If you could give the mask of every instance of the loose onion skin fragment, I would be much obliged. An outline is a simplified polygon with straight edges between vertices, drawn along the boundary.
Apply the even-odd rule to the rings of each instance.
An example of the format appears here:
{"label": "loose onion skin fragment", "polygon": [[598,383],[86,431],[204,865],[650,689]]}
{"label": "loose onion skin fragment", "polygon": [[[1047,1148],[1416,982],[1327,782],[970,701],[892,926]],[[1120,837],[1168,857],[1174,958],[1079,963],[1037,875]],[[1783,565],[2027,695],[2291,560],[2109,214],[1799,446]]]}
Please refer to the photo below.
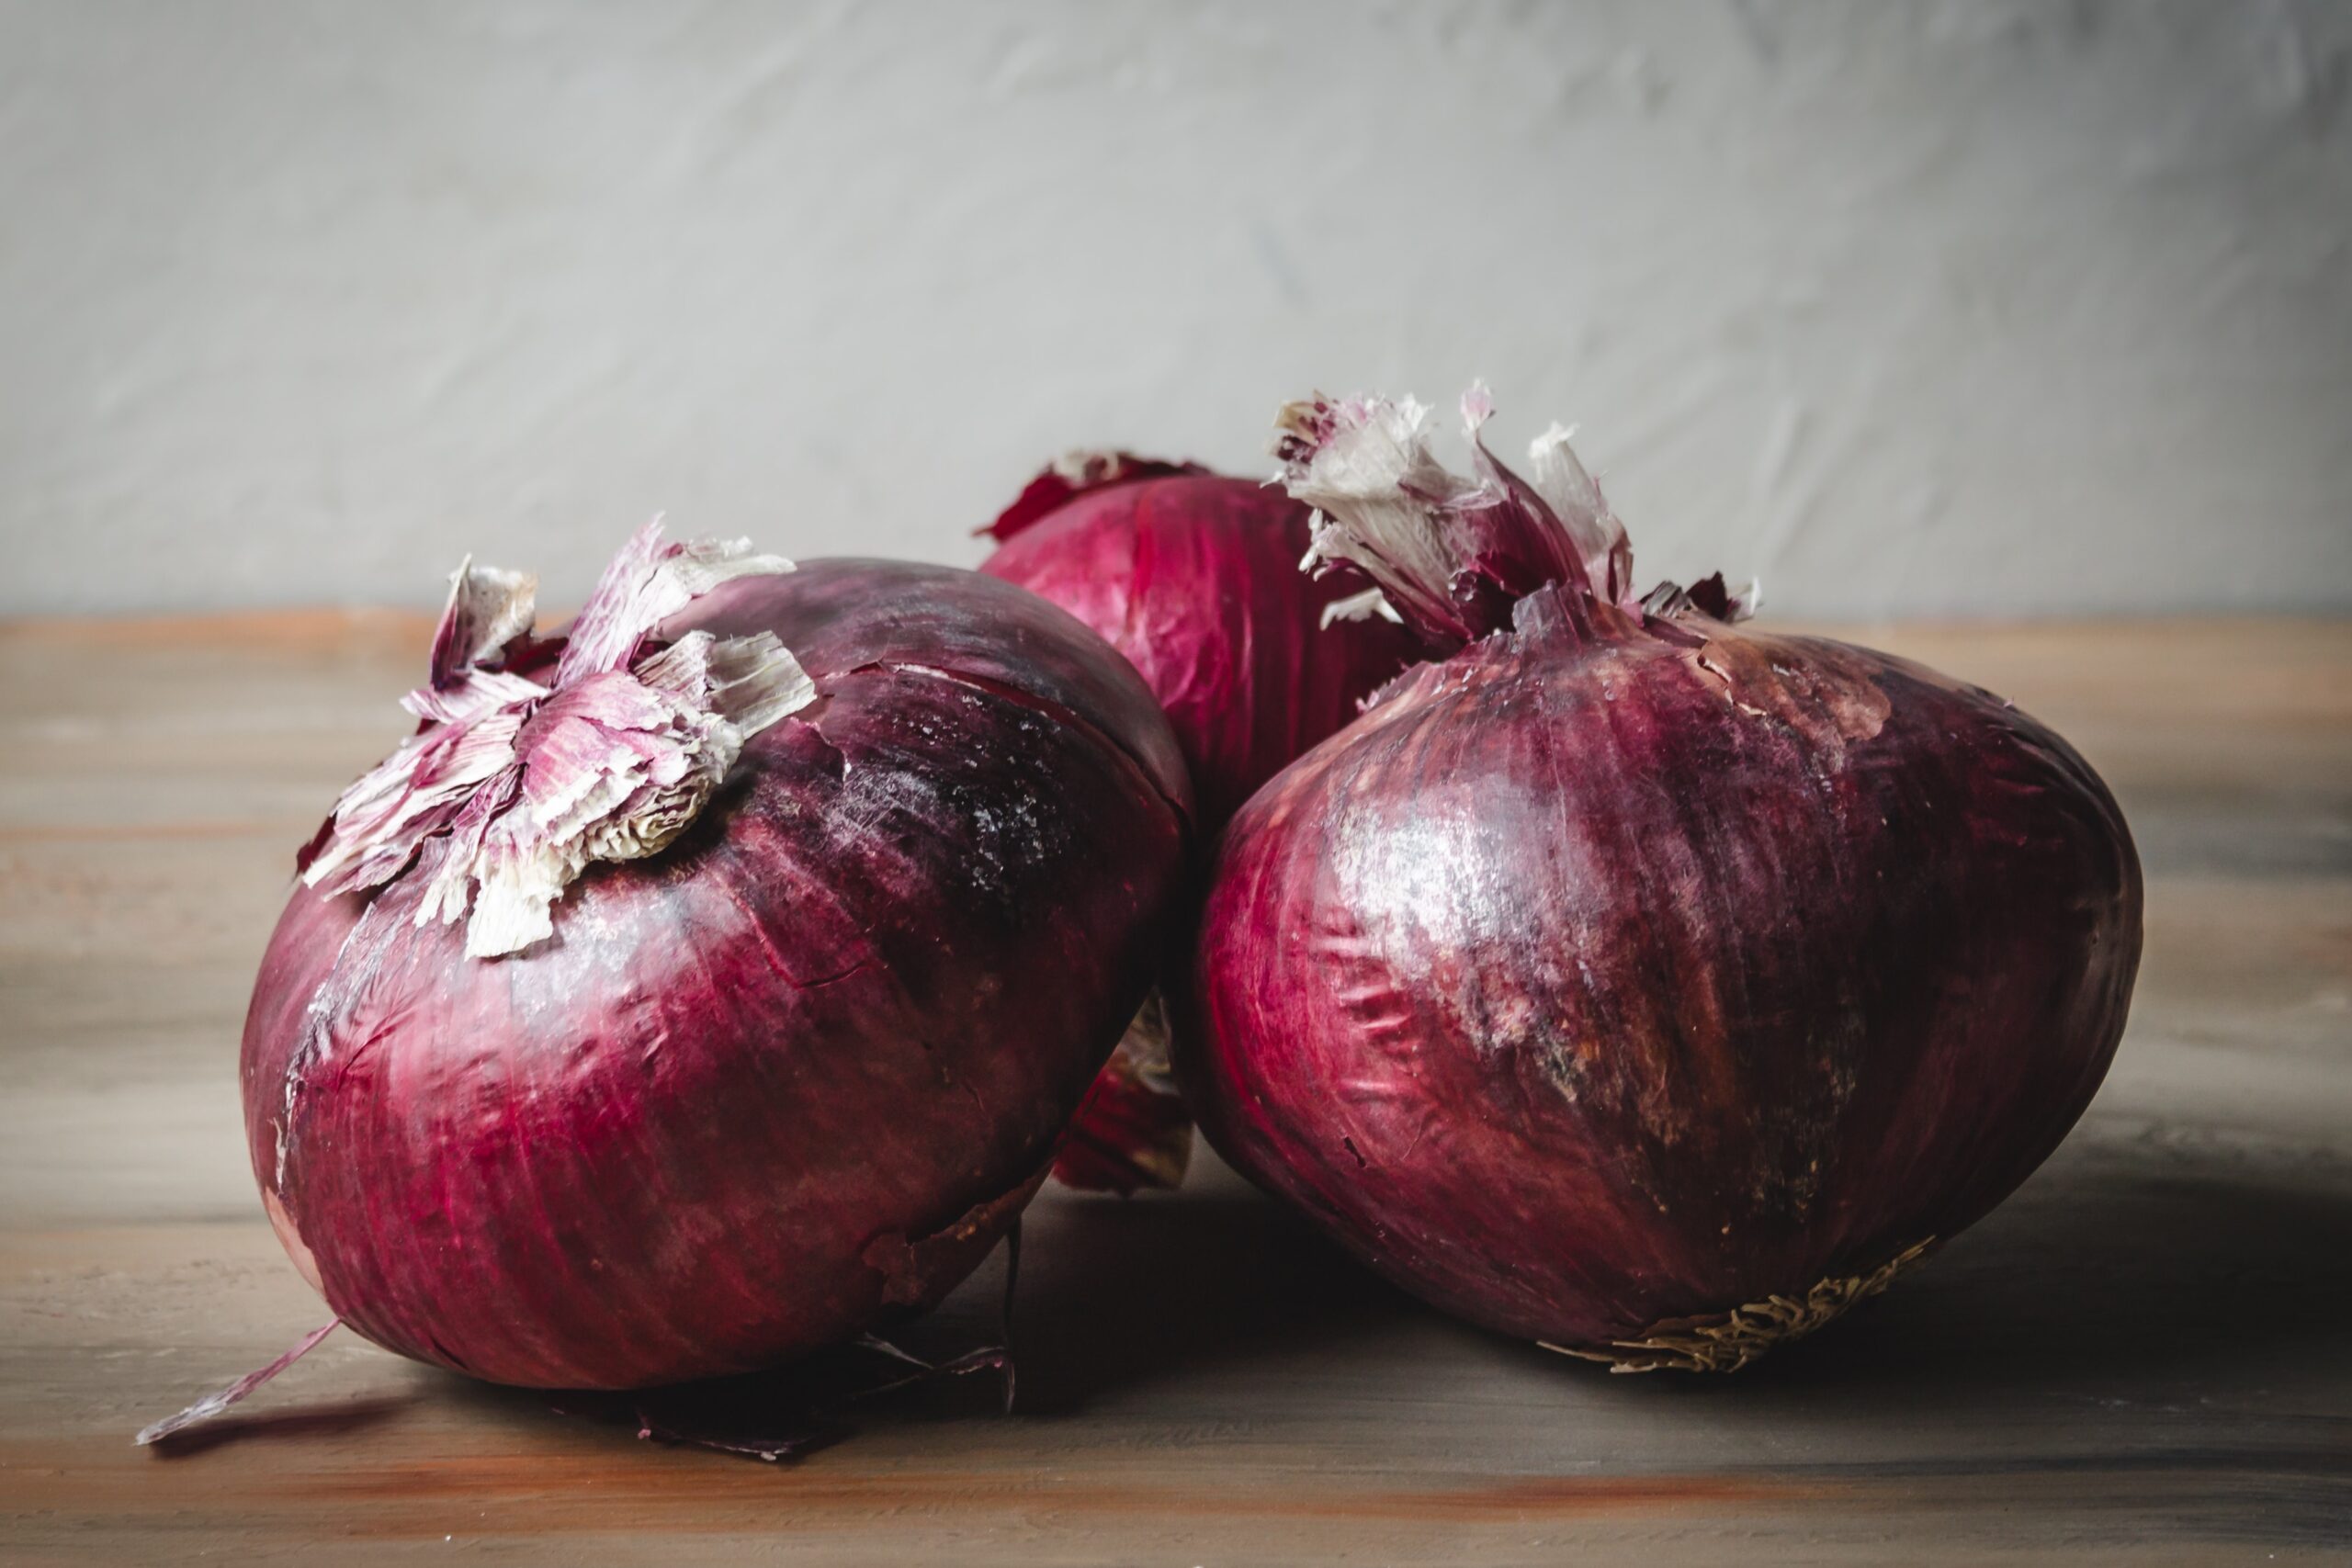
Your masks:
{"label": "loose onion skin fragment", "polygon": [[[1182,464],[1115,453],[1072,453],[1040,474],[986,533],[1001,542],[979,570],[1034,592],[1068,610],[1116,648],[1141,674],[1167,713],[1195,787],[1204,844],[1247,797],[1291,759],[1354,718],[1364,698],[1414,659],[1418,644],[1393,618],[1357,615],[1363,581],[1339,576],[1310,580],[1297,566],[1309,543],[1308,510],[1276,489]],[[1122,1191],[1178,1185],[1189,1161],[1193,1127],[1165,1074],[1166,1032],[1155,1010],[1134,1028],[1076,1118],[1055,1175],[1071,1187]]]}
{"label": "loose onion skin fragment", "polygon": [[[692,820],[649,856],[592,859],[549,904],[550,934],[503,957],[468,956],[467,922],[426,908],[446,835],[372,893],[294,892],[264,960],[243,1039],[243,1083],[252,1162],[283,1240],[343,1321],[385,1348],[503,1383],[623,1389],[766,1368],[937,1301],[1001,1238],[1042,1179],[1057,1136],[1149,985],[1187,861],[1189,788],[1175,744],[1148,690],[1098,639],[1053,606],[974,573],[878,560],[829,560],[710,584],[650,630],[630,671],[706,632],[721,648],[768,637],[790,652],[812,686],[805,702],[751,737]],[[523,637],[503,674],[548,681],[561,654]]]}
{"label": "loose onion skin fragment", "polygon": [[[1370,560],[1408,622],[1460,649],[1400,679],[1356,722],[1283,772],[1231,820],[1217,857],[1175,1034],[1178,1078],[1219,1153],[1399,1284],[1477,1325],[1637,1369],[1728,1370],[1831,1317],[1992,1209],[2055,1147],[2097,1089],[2121,1033],[2141,945],[2142,876],[2112,796],[2066,742],[2004,701],[1904,660],[1835,642],[1736,629],[1719,583],[1633,598],[1622,534],[1591,482],[1524,484],[1479,450],[1477,479],[1433,480],[1416,409],[1320,402],[1297,409],[1284,452],[1334,553]],[[1550,550],[1544,587],[1518,574]]]}

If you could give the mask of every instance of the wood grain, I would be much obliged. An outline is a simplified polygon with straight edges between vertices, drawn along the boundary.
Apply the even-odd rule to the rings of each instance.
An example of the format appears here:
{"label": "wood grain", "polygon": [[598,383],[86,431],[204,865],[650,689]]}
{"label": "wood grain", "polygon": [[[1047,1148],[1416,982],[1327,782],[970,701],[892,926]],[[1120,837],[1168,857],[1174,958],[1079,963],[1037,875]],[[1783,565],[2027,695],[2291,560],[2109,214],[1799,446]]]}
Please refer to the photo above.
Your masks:
{"label": "wood grain", "polygon": [[[130,1447],[133,1428],[272,1355],[322,1318],[262,1222],[242,1156],[233,1065],[247,983],[300,842],[340,785],[389,745],[424,633],[411,616],[318,615],[0,627],[0,1561],[997,1563],[1554,1562],[1594,1553],[1671,1563],[2352,1561],[2352,626],[2314,622],[1869,629],[1861,637],[2008,694],[2078,742],[2123,799],[2151,874],[2147,964],[2119,1065],[2075,1137],[2015,1200],[1881,1300],[1734,1379],[1619,1378],[1449,1324],[1376,1283],[1216,1168],[1175,1197],[1123,1202],[1051,1193],[1034,1209],[1017,1313],[1023,1409],[1003,1418],[976,1382],[921,1391],[864,1410],[847,1441],[779,1466],[636,1440],[632,1427],[555,1413],[546,1396],[474,1386],[339,1336],[233,1415],[163,1453]],[[920,1330],[933,1348],[977,1344],[993,1330],[995,1263]]]}

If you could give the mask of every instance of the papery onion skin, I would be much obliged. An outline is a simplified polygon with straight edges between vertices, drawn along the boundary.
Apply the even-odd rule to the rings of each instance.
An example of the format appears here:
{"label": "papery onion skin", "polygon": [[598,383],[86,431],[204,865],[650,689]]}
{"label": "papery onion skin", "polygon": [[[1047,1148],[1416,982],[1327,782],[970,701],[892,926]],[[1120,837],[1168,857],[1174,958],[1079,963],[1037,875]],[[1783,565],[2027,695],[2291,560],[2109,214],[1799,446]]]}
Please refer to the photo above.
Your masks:
{"label": "papery onion skin", "polygon": [[1400,625],[1376,617],[1323,622],[1329,609],[1364,584],[1341,579],[1310,580],[1297,566],[1309,543],[1308,510],[1274,487],[1125,454],[1101,454],[1069,465],[1071,477],[1048,469],[988,532],[1002,542],[978,570],[1036,592],[1073,614],[1128,658],[1163,705],[1193,778],[1203,829],[1208,835],[1283,765],[1354,717],[1363,698],[1417,657],[1417,645]]}
{"label": "papery onion skin", "polygon": [[885,1314],[929,1305],[979,1262],[1035,1190],[1063,1125],[1149,983],[1187,858],[1189,785],[1165,721],[1135,675],[1061,611],[973,573],[883,561],[833,560],[719,586],[662,629],[777,634],[817,683],[817,702],[753,738],[703,817],[654,859],[592,866],[555,907],[555,938],[509,959],[468,959],[459,925],[410,923],[422,879],[410,874],[366,899],[295,891],[264,960],[244,1035],[242,1079],[253,1166],[288,1250],[347,1324],[384,1347],[495,1382],[538,1386],[628,1388],[759,1369],[854,1335]]}
{"label": "papery onion skin", "polygon": [[2119,1043],[2141,946],[2142,880],[2129,834],[2107,788],[2065,741],[1996,697],[1891,657],[1826,640],[1751,634],[1690,609],[1650,619],[1572,583],[1521,598],[1510,625],[1403,679],[1360,720],[1281,773],[1234,817],[1220,845],[1175,1037],[1177,1074],[1211,1144],[1253,1181],[1298,1205],[1371,1266],[1438,1306],[1501,1333],[1607,1355],[1668,1325],[1862,1275],[1981,1218],[2049,1155],[2091,1099]]}

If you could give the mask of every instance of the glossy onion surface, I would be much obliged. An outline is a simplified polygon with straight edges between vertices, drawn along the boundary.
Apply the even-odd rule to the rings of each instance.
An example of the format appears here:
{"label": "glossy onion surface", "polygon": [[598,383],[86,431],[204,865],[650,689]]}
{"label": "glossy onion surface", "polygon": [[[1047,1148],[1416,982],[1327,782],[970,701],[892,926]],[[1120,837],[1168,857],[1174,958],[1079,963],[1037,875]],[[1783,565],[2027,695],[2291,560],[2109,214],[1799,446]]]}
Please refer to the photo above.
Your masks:
{"label": "glossy onion surface", "polygon": [[506,959],[467,958],[460,925],[412,923],[420,878],[328,899],[299,887],[269,944],[243,1038],[243,1081],[253,1166],[288,1252],[347,1323],[381,1346],[488,1379],[526,1385],[630,1387],[762,1368],[855,1334],[884,1314],[930,1304],[978,1263],[1035,1190],[1059,1132],[1149,984],[1186,860],[1188,786],[1173,739],[1145,686],[1095,637],[1054,607],[975,573],[878,561],[833,560],[720,585],[662,628],[779,637],[816,684],[814,702],[752,738],[701,817],[652,859],[591,865],[553,907],[554,936]]}
{"label": "glossy onion surface", "polygon": [[1039,484],[990,531],[1003,542],[979,570],[1028,589],[1069,611],[1126,656],[1164,706],[1192,773],[1204,831],[1211,833],[1281,766],[1354,717],[1362,700],[1416,657],[1416,644],[1399,625],[1375,617],[1322,623],[1328,608],[1363,584],[1337,579],[1312,580],[1297,569],[1308,543],[1307,510],[1276,487],[1130,458],[1098,458],[1115,478],[1093,485],[1069,484],[1039,500]]}
{"label": "glossy onion surface", "polygon": [[[1140,673],[1167,713],[1193,779],[1204,845],[1235,808],[1281,767],[1355,716],[1363,699],[1415,657],[1414,639],[1392,619],[1325,618],[1361,581],[1309,579],[1298,567],[1309,541],[1307,510],[1275,488],[1123,453],[1079,455],[1042,473],[987,531],[1002,543],[980,569],[1058,604],[1110,642]],[[1193,1146],[1192,1121],[1167,1077],[1167,1032],[1156,1009],[1131,1030],[1073,1120],[1054,1173],[1071,1187],[1125,1192],[1181,1184]]]}
{"label": "glossy onion surface", "polygon": [[1520,605],[1521,627],[1418,672],[1361,721],[1282,774],[1230,824],[1208,899],[1179,1069],[1213,1144],[1254,1180],[1303,1207],[1371,1265],[1430,1301],[1491,1329],[1568,1347],[1607,1346],[1880,1266],[1917,1243],[1948,1238],[1997,1203],[2051,1152],[2093,1095],[2118,1042],[2139,953],[2142,883],[2109,794],[2064,741],[2000,700],[1894,659],[1827,641],[1749,636],[1711,623],[1705,645],[1578,637],[1547,590]]}
{"label": "glossy onion surface", "polygon": [[1985,1213],[2048,1156],[2093,1096],[2120,1037],[2141,946],[2142,880],[2128,830],[2103,784],[2062,739],[1994,695],[1865,649],[1740,629],[1757,597],[1713,579],[1634,592],[1628,535],[1556,423],[1530,446],[1527,479],[1499,463],[1483,440],[1492,400],[1476,386],[1460,402],[1472,468],[1457,475],[1433,456],[1430,408],[1412,400],[1311,398],[1282,410],[1278,446],[1290,492],[1316,506],[1308,563],[1363,571],[1428,646],[1453,650],[1376,694],[1364,716],[1276,776],[1230,822],[1217,857],[1174,1033],[1177,1073],[1206,1134],[1228,1160],[1407,1288],[1474,1322],[1629,1370],[1730,1371],[1836,1316]]}

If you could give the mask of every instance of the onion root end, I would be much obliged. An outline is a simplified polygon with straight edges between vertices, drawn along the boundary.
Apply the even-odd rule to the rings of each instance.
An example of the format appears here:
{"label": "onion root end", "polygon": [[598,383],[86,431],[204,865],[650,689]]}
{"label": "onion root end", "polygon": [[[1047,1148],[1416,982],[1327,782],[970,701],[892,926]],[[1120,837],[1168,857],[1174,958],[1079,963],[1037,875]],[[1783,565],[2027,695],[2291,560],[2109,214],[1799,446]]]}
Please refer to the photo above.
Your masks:
{"label": "onion root end", "polygon": [[1636,1373],[1665,1370],[1698,1372],[1736,1372],[1778,1345],[1812,1334],[1862,1301],[1884,1292],[1895,1278],[1929,1256],[1939,1243],[1930,1236],[1906,1247],[1869,1273],[1825,1278],[1800,1297],[1777,1294],[1714,1314],[1664,1320],[1633,1338],[1611,1341],[1606,1348],[1580,1348],[1539,1341],[1542,1349],[1608,1365],[1612,1373]]}

